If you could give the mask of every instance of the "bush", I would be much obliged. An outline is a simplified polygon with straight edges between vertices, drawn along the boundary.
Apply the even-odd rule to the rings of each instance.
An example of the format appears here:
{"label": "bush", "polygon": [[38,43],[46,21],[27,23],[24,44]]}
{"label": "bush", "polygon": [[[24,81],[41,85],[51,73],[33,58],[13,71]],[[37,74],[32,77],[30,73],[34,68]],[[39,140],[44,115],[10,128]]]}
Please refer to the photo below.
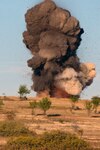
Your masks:
{"label": "bush", "polygon": [[34,109],[37,108],[38,104],[36,101],[32,101],[34,102],[29,102],[30,106],[30,107],[32,110],[32,115],[34,115],[35,114]]}
{"label": "bush", "polygon": [[39,107],[44,111],[44,115],[46,115],[46,112],[49,108],[50,110],[51,105],[51,101],[47,98],[43,98],[38,104]]}
{"label": "bush", "polygon": [[18,137],[14,139],[10,139],[8,142],[7,146],[9,150],[15,150],[13,149],[20,150],[26,150],[24,149],[29,150],[92,150],[92,148],[89,149],[89,145],[84,141],[83,140],[78,138],[75,136],[68,133],[61,132],[59,131],[54,131],[56,132],[46,133],[44,134],[40,136],[40,137],[36,135],[37,136],[31,137],[33,136],[26,136],[28,137],[22,136]]}
{"label": "bush", "polygon": [[25,127],[24,126],[22,123],[13,121],[3,121],[5,122],[0,122],[0,136],[12,136],[27,135],[32,133]]}
{"label": "bush", "polygon": [[8,142],[7,146],[9,149],[10,150],[16,149],[17,150],[25,150],[26,147],[27,149],[28,150],[32,150],[32,148],[39,148],[41,145],[42,141],[39,139],[41,138],[29,136],[21,136],[17,138],[12,139],[14,138],[11,138]]}
{"label": "bush", "polygon": [[79,96],[77,95],[71,95],[70,98],[72,104],[71,109],[71,113],[73,109],[74,110],[77,110],[75,105],[77,101],[78,103],[79,99]]}
{"label": "bush", "polygon": [[87,111],[88,115],[89,116],[92,110],[92,106],[93,108],[92,103],[91,101],[86,101],[85,103],[85,107]]}
{"label": "bush", "polygon": [[93,98],[92,96],[92,101],[94,112],[97,113],[97,109],[100,104],[100,97],[96,96],[94,96]]}

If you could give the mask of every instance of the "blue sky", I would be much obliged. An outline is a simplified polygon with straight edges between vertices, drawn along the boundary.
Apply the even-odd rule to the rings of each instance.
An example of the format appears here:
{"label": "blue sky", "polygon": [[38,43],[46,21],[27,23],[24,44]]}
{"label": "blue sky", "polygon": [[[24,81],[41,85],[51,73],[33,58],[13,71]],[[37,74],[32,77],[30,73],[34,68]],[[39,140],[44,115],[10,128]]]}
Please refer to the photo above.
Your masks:
{"label": "blue sky", "polygon": [[[24,84],[28,85],[29,89],[32,84],[31,77],[31,69],[27,67],[27,60],[32,57],[31,56],[30,52],[28,51],[22,41],[22,33],[25,29],[25,26],[24,15],[27,10],[28,9],[33,6],[39,2],[43,1],[41,0],[9,0],[1,0],[0,3],[0,95],[2,95],[2,93],[6,93],[6,95],[17,95],[17,92],[20,84]],[[70,0],[54,0],[59,6],[69,10],[73,16],[75,16],[80,22],[81,27],[84,28],[85,33],[82,36],[82,41],[81,45],[78,50],[78,55],[80,58],[82,62],[92,62],[96,64],[97,75],[95,79],[94,80],[93,84],[84,90],[81,95],[84,98],[90,98],[95,95],[100,95],[100,49],[99,51],[100,45],[100,0],[90,1],[92,0],[74,0],[76,1]],[[32,91],[31,95],[35,95],[34,91],[33,93]]]}

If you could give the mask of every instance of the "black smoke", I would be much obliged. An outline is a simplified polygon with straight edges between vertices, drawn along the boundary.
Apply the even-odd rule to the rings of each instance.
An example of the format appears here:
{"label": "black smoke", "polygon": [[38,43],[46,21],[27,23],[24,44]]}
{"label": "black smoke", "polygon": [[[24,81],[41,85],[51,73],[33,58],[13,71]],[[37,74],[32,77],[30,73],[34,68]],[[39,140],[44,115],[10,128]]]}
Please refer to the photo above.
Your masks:
{"label": "black smoke", "polygon": [[[77,56],[77,50],[80,44],[81,40],[81,35],[82,35],[84,31],[80,26],[79,22],[75,17],[71,16],[71,14],[69,11],[59,7],[52,1],[50,0],[46,0],[41,3],[30,9],[29,9],[25,15],[25,18],[27,30],[23,34],[24,40],[23,40],[26,46],[31,52],[32,56],[33,55],[32,59],[28,60],[28,66],[32,68],[33,72],[32,81],[33,79],[33,84],[32,89],[38,93],[47,90],[49,94],[54,90],[52,89],[60,85],[55,83],[58,82],[55,78],[63,73],[64,70],[69,68],[73,68],[75,72],[76,72],[82,75],[77,76],[77,78],[82,85],[82,89],[86,86],[87,82],[88,81],[84,81],[86,76],[84,74],[81,66],[79,65],[81,64],[79,59]],[[71,94],[71,93],[64,89],[62,87],[58,87],[58,88],[62,88],[62,90],[66,91],[66,93]],[[84,69],[88,68],[84,65]],[[64,80],[66,79],[61,79]]]}

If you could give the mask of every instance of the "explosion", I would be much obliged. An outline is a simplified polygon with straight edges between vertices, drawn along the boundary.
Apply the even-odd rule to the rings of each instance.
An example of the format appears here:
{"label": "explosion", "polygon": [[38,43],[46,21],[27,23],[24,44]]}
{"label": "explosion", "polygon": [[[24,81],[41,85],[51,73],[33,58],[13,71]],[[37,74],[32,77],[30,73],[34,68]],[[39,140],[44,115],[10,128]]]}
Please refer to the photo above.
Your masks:
{"label": "explosion", "polygon": [[25,15],[25,20],[27,25],[27,29],[28,30],[23,33],[24,40],[23,40],[26,46],[31,52],[33,56],[29,61],[28,59],[28,66],[32,68],[33,72],[32,78],[33,82],[33,84],[32,89],[37,92],[38,95],[45,95],[53,97],[67,97],[71,95],[80,95],[80,94],[85,87],[90,85],[92,83],[96,73],[95,69],[95,65],[91,63],[81,63],[77,55],[77,50],[80,44],[81,40],[81,36],[84,32],[84,31],[80,26],[79,22],[75,17],[71,16],[71,14],[69,11],[59,7],[52,1],[50,0],[46,0],[41,3],[30,9],[29,9]]}

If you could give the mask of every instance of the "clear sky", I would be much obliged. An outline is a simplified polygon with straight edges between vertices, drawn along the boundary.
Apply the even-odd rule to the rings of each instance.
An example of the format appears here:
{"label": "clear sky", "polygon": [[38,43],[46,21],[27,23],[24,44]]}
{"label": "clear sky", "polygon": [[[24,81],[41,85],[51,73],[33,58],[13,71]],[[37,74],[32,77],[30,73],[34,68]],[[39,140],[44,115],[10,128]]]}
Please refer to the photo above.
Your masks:
{"label": "clear sky", "polygon": [[[30,88],[32,84],[31,77],[31,69],[27,67],[27,60],[32,57],[31,56],[30,52],[28,51],[22,41],[23,40],[22,36],[22,32],[25,30],[25,26],[24,15],[27,10],[28,9],[38,3],[42,1],[43,0],[1,0],[0,3],[0,95],[2,95],[2,93],[6,93],[6,95],[17,95],[17,92],[20,84],[26,84]],[[81,27],[84,28],[85,33],[82,36],[82,41],[80,46],[78,50],[78,55],[80,58],[82,62],[91,62],[95,63],[97,72],[97,76],[94,80],[93,84],[84,90],[81,95],[84,98],[90,98],[95,95],[96,96],[100,96],[100,0],[68,0],[54,0],[59,6],[69,10],[73,16],[75,16],[80,22]],[[34,91],[33,93],[32,91],[31,95],[35,95]]]}

